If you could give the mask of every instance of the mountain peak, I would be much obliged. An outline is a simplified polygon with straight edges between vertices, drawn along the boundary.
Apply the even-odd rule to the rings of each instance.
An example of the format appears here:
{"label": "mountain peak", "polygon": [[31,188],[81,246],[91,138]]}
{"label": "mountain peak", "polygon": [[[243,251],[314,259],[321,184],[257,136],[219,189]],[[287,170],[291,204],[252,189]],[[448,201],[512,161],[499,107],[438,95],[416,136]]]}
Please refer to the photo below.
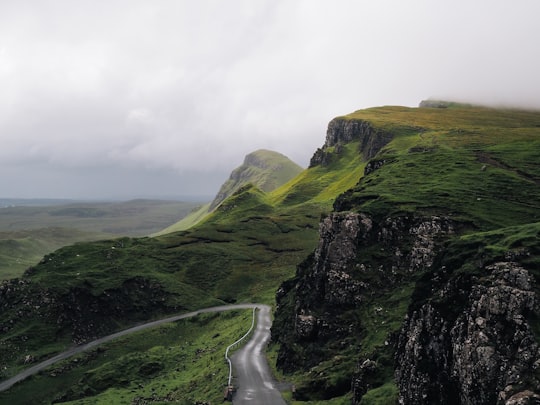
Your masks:
{"label": "mountain peak", "polygon": [[273,151],[262,149],[247,154],[242,165],[233,170],[229,178],[221,187],[211,204],[209,210],[210,212],[215,208],[225,199],[243,186],[251,183],[262,190],[268,192],[273,190],[290,180],[300,173],[304,169],[283,154]]}

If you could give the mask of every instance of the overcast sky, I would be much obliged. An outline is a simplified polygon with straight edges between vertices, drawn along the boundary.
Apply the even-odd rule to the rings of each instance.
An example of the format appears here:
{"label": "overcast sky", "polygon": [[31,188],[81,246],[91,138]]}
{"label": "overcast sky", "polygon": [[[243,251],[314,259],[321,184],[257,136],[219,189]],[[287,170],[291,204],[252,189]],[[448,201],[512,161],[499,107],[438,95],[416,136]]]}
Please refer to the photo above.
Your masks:
{"label": "overcast sky", "polygon": [[213,194],[247,153],[262,148],[277,150],[305,167],[316,148],[323,144],[328,121],[335,116],[376,105],[417,105],[423,98],[439,98],[540,108],[540,1],[536,0],[424,0],[71,0],[0,0],[0,197],[123,198]]}

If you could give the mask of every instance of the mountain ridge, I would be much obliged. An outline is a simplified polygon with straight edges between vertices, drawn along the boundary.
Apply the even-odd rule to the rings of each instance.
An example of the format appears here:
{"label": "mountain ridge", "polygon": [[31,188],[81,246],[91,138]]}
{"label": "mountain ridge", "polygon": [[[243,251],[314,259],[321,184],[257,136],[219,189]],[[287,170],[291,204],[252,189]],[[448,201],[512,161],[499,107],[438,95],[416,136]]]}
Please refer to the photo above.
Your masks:
{"label": "mountain ridge", "polygon": [[277,366],[285,372],[303,376],[295,387],[298,400],[328,400],[352,392],[352,403],[453,404],[532,403],[539,399],[539,377],[534,365],[540,358],[536,318],[538,314],[538,272],[540,196],[536,181],[540,174],[538,112],[488,109],[481,107],[454,105],[450,108],[428,108],[382,107],[360,110],[341,118],[342,134],[326,142],[317,155],[331,157],[314,162],[323,165],[335,155],[337,145],[361,139],[369,126],[375,127],[386,143],[366,164],[364,174],[356,185],[335,200],[333,212],[322,218],[317,249],[298,266],[295,277],[283,283],[276,295],[277,307],[273,335],[278,347]]}
{"label": "mountain ridge", "polygon": [[202,221],[211,213],[227,198],[246,185],[252,184],[259,188],[265,192],[269,192],[277,188],[292,179],[302,171],[303,169],[298,165],[281,153],[264,149],[260,149],[246,155],[243,163],[232,171],[228,179],[223,183],[212,201],[203,205],[176,223],[159,232],[154,234],[154,236],[163,235],[167,233],[189,229],[191,227]]}
{"label": "mountain ridge", "polygon": [[[390,106],[361,110],[335,119],[313,164],[289,182],[268,193],[253,184],[242,185],[194,228],[153,238],[125,238],[64,248],[50,255],[19,280],[4,283],[0,289],[0,326],[3,332],[0,359],[8,375],[21,365],[23,353],[41,357],[72,341],[80,342],[139,319],[207,305],[250,300],[277,304],[270,351],[280,369],[295,385],[295,399],[336,403],[370,404],[379,403],[515,404],[519,398],[533,402],[538,397],[538,305],[540,193],[535,180],[540,177],[540,113],[465,106],[446,108],[413,108]],[[39,331],[53,339],[40,338]],[[81,308],[92,308],[88,315]]]}

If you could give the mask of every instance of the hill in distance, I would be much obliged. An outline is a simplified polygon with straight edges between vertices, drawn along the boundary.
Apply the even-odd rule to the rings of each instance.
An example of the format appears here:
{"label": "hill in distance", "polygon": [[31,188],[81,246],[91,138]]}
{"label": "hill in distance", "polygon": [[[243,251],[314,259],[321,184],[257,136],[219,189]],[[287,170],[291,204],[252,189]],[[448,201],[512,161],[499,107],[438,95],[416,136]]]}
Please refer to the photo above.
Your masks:
{"label": "hill in distance", "polygon": [[[0,285],[0,360],[5,378],[23,368],[26,354],[42,360],[74,342],[79,343],[150,318],[227,302],[261,301],[276,306],[269,354],[279,374],[296,385],[295,403],[366,404],[468,404],[517,403],[518,398],[533,402],[540,390],[539,362],[540,313],[538,307],[540,256],[540,112],[485,108],[451,103],[420,108],[380,107],[362,110],[331,120],[324,145],[315,152],[309,167],[278,188],[267,192],[251,183],[240,186],[194,227],[152,238],[120,238],[65,247],[49,255],[19,279]],[[137,374],[133,354],[113,359],[96,353],[79,363],[95,361],[108,365],[77,374],[78,364],[72,363],[49,376],[45,374],[18,385],[0,395],[0,402],[12,403],[30,393],[48,401],[64,402],[82,400],[104,403],[112,391],[128,400],[146,395],[140,385],[152,384],[156,397],[185,399],[190,386],[204,386],[204,377],[170,385],[157,383],[163,377],[158,371],[150,377]],[[189,401],[218,401],[200,392]],[[194,370],[205,366],[193,363]]]}
{"label": "hill in distance", "polygon": [[85,202],[69,200],[31,199],[24,200],[6,199],[0,201],[0,233],[0,280],[19,276],[29,267],[38,263],[43,256],[56,250],[63,246],[70,245],[76,242],[90,241],[121,236],[145,236],[157,231],[190,213],[199,204],[195,202],[141,199],[122,202]]}
{"label": "hill in distance", "polygon": [[270,192],[294,178],[304,169],[280,153],[267,150],[261,149],[248,154],[245,158],[243,164],[232,171],[228,180],[223,183],[213,201],[200,207],[178,222],[157,233],[156,236],[168,233],[187,229],[199,222],[206,216],[217,208],[221,202],[246,185],[251,184],[258,188],[264,192]]}

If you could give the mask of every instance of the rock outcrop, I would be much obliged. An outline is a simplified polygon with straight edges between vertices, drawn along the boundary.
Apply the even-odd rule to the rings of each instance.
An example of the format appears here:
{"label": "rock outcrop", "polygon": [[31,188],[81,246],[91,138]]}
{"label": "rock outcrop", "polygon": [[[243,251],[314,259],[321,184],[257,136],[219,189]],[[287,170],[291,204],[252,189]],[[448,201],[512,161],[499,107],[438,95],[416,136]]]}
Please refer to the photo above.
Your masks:
{"label": "rock outcrop", "polygon": [[430,299],[410,314],[402,329],[396,352],[396,380],[400,389],[400,404],[481,404],[540,403],[540,396],[532,391],[539,392],[540,386],[538,375],[540,364],[540,351],[528,319],[537,304],[533,288],[534,282],[530,273],[516,262],[498,262],[485,267],[485,277],[457,277],[440,284]]}
{"label": "rock outcrop", "polygon": [[312,158],[309,166],[312,167],[320,165],[325,166],[331,163],[333,154],[339,154],[343,145],[355,141],[359,141],[359,151],[365,160],[371,159],[393,138],[392,134],[381,130],[375,129],[369,122],[360,120],[350,120],[343,118],[336,118],[329,122],[325,143],[322,148],[318,148]]}
{"label": "rock outcrop", "polygon": [[40,332],[27,327],[26,333],[11,335],[13,330],[19,329],[34,319],[40,319],[56,326],[56,336],[67,335],[72,343],[80,344],[112,332],[117,329],[122,322],[148,319],[158,313],[169,313],[181,310],[184,308],[168,307],[166,301],[169,296],[159,283],[138,276],[124,281],[120,287],[108,289],[100,293],[92,293],[89,288],[74,287],[64,291],[51,288],[44,289],[39,285],[24,279],[7,280],[0,283],[0,310],[3,315],[3,322],[0,322],[0,332],[4,337],[0,343],[0,362],[4,364],[18,358],[21,363],[25,359],[27,335]]}
{"label": "rock outcrop", "polygon": [[[471,256],[472,272],[445,267],[445,243],[460,226],[447,218],[403,216],[376,219],[364,213],[335,212],[321,220],[319,244],[313,254],[299,266],[295,278],[284,283],[278,291],[274,339],[281,343],[276,365],[285,371],[308,370],[338,355],[335,342],[364,346],[362,336],[366,334],[365,320],[350,314],[388,312],[388,308],[377,306],[378,299],[422,275],[414,290],[404,323],[397,329],[388,328],[386,340],[369,355],[359,355],[356,371],[350,375],[353,404],[359,404],[367,390],[380,384],[381,374],[394,365],[375,360],[391,354],[395,360],[395,379],[399,392],[400,404],[518,404],[540,403],[540,351],[531,322],[539,304],[534,289],[535,282],[531,273],[518,263],[510,260],[526,253],[507,254],[508,261],[485,263]],[[298,389],[305,398],[326,398],[314,385]],[[326,385],[325,389],[337,393],[340,389]]]}
{"label": "rock outcrop", "polygon": [[[437,217],[425,218],[410,216],[386,218],[378,221],[366,214],[348,212],[330,214],[321,221],[319,243],[314,253],[298,267],[296,278],[283,284],[277,294],[277,309],[274,329],[281,345],[278,355],[278,366],[286,371],[292,371],[299,367],[308,369],[333,356],[332,343],[361,335],[363,330],[362,321],[349,314],[364,310],[383,311],[383,308],[372,308],[374,298],[386,293],[402,281],[431,266],[443,237],[453,232],[453,223],[449,219]],[[361,374],[353,383],[360,387],[362,376],[371,374],[363,367]],[[361,358],[362,363],[369,364],[371,373],[374,365]]]}

